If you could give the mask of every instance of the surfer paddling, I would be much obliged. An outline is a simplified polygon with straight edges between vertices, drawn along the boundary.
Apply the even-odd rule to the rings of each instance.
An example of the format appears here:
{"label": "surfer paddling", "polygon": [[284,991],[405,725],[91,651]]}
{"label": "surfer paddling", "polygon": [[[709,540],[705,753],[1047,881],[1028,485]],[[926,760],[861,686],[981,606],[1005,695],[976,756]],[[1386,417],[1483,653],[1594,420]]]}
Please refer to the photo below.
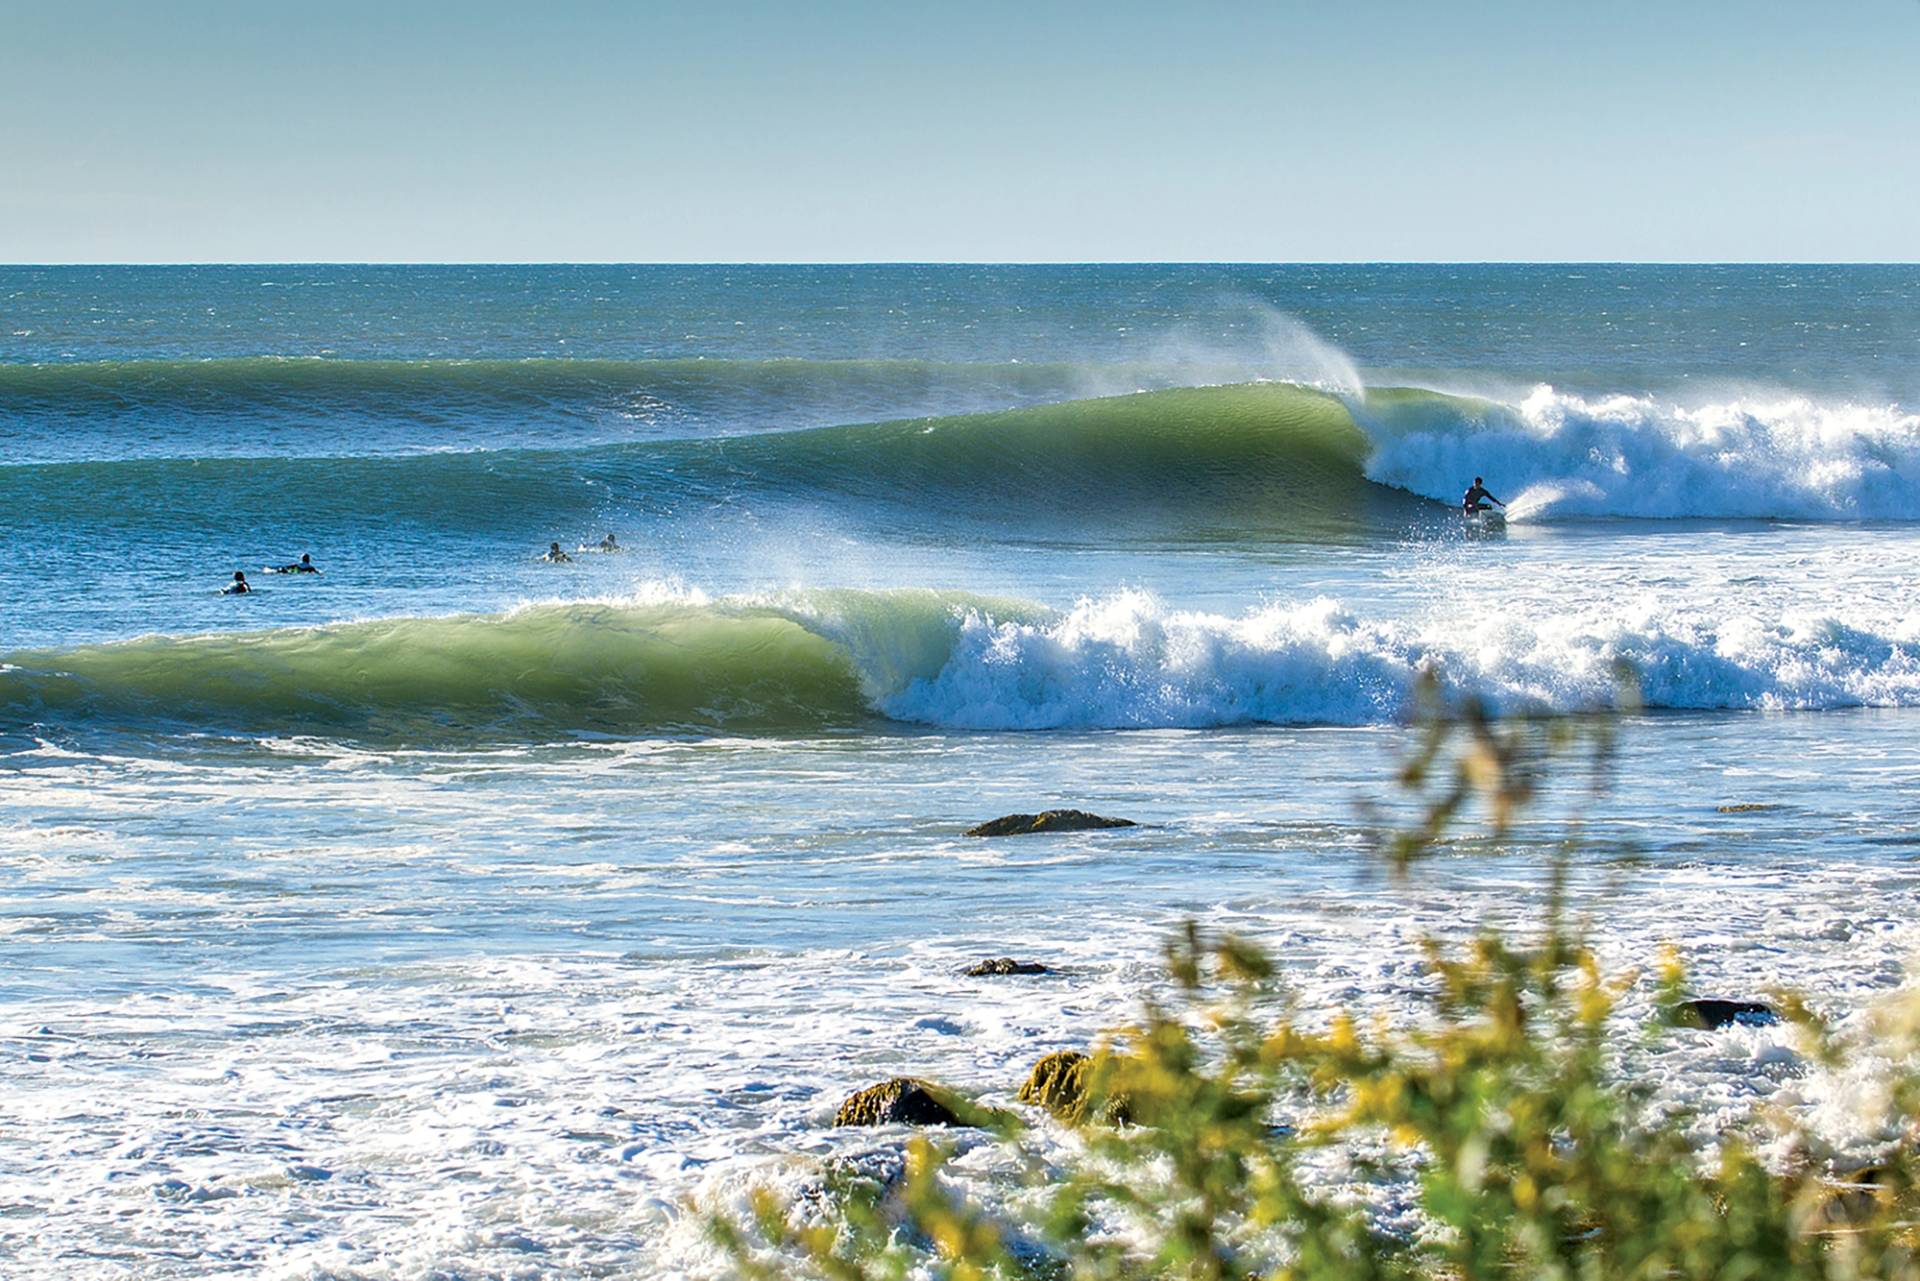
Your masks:
{"label": "surfer paddling", "polygon": [[1494,496],[1485,488],[1482,477],[1476,476],[1471,487],[1464,494],[1462,507],[1463,513],[1469,516],[1477,515],[1486,510],[1486,504],[1504,508],[1505,504]]}
{"label": "surfer paddling", "polygon": [[540,558],[549,563],[571,563],[572,557],[562,550],[559,544],[551,541],[548,551]]}

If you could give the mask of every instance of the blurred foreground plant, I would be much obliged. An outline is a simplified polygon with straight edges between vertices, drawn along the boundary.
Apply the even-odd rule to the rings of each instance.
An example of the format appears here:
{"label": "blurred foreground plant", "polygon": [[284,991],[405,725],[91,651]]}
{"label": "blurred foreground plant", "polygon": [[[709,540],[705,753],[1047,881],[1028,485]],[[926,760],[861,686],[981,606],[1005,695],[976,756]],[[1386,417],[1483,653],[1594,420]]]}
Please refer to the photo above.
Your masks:
{"label": "blurred foreground plant", "polygon": [[[1117,1031],[1071,1079],[1085,1092],[1063,1114],[1112,1120],[1078,1125],[1073,1159],[1048,1165],[1024,1142],[1030,1122],[1004,1113],[989,1125],[1027,1172],[1021,1211],[985,1208],[954,1178],[947,1149],[916,1137],[899,1178],[834,1177],[811,1209],[759,1193],[751,1222],[714,1224],[738,1275],[757,1278],[997,1278],[1360,1281],[1391,1278],[1439,1281],[1920,1280],[1915,1160],[1907,1122],[1920,1102],[1920,1077],[1904,1066],[1886,1095],[1887,1122],[1906,1135],[1886,1162],[1843,1183],[1805,1157],[1769,1169],[1753,1145],[1769,1123],[1779,1151],[1805,1149],[1787,1120],[1762,1117],[1703,1152],[1682,1116],[1653,1107],[1648,1088],[1619,1075],[1608,1052],[1608,1024],[1636,975],[1604,975],[1582,930],[1567,922],[1561,899],[1569,835],[1538,930],[1522,940],[1488,931],[1459,949],[1426,944],[1434,1001],[1429,1016],[1404,1026],[1342,1012],[1310,1024],[1289,1008],[1270,959],[1250,943],[1189,928],[1167,950],[1172,1004],[1148,1002],[1139,1025]],[[1615,731],[1611,716],[1498,720],[1474,705],[1448,707],[1431,682],[1422,687],[1418,743],[1399,780],[1419,800],[1417,817],[1378,841],[1391,866],[1404,872],[1443,843],[1454,824],[1476,811],[1499,834],[1532,802],[1553,763],[1574,757],[1604,787]],[[1920,1041],[1920,1003],[1879,1020],[1876,1052],[1908,1066]],[[1792,999],[1782,1002],[1814,1058],[1832,1066],[1852,1052]],[[1401,1188],[1416,1227],[1383,1231],[1354,1187]],[[1670,957],[1659,977],[1665,1010],[1678,1007],[1685,978]]]}

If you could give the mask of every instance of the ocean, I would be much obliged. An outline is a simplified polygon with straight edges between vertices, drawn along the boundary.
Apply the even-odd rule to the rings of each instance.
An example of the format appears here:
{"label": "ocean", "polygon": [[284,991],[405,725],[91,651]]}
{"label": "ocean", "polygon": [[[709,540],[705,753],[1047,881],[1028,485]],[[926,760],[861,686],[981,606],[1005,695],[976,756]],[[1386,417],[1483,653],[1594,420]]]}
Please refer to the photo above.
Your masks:
{"label": "ocean", "polygon": [[[0,1073],[0,1270],[33,1276],[387,1278],[715,1275],[703,1216],[744,1206],[752,1186],[802,1186],[823,1157],[902,1141],[825,1124],[849,1090],[901,1073],[1008,1097],[1033,1060],[1125,1022],[1154,989],[1164,942],[1189,918],[1270,947],[1304,1009],[1418,1010],[1424,938],[1537,921],[1566,812],[1587,815],[1574,899],[1610,964],[1648,968],[1673,944],[1702,994],[1742,999],[1789,987],[1845,1026],[1905,982],[1920,897],[1920,268],[1908,266],[907,266],[0,267]],[[1641,687],[1600,800],[1564,779],[1508,838],[1463,841],[1405,882],[1378,865],[1368,804],[1389,805],[1419,674],[1505,714],[1603,706],[1625,663]],[[1735,1027],[1624,1055],[1707,1130],[1764,1103],[1802,1115],[1836,1152],[1873,1145],[1849,1108],[1874,1082],[1802,1059],[1785,1029]],[[1136,829],[989,841],[961,835],[984,818],[1059,805],[1137,819]],[[1509,506],[1504,533],[1467,538],[1455,508],[1476,475]],[[1044,976],[972,980],[962,967],[1001,954],[1048,964]],[[270,574],[310,553],[319,575]]]}

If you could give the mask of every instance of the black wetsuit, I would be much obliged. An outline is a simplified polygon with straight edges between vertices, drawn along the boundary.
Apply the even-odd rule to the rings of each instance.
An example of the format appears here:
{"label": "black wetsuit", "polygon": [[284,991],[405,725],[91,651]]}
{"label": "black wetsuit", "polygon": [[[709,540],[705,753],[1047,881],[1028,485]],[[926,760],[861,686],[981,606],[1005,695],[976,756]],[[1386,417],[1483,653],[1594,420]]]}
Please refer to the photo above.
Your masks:
{"label": "black wetsuit", "polygon": [[1475,514],[1482,510],[1482,502],[1491,502],[1496,504],[1499,502],[1483,485],[1475,484],[1466,491],[1463,500],[1463,511],[1468,514]]}

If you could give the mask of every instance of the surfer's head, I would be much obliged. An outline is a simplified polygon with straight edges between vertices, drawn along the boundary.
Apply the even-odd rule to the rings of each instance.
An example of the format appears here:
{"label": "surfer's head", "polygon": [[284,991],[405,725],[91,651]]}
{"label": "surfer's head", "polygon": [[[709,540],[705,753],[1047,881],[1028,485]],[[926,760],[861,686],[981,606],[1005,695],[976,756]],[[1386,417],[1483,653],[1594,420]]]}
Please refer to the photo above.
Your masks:
{"label": "surfer's head", "polygon": [[1478,486],[1483,484],[1483,478],[1479,476],[1475,476],[1473,481],[1474,485]]}
{"label": "surfer's head", "polygon": [[245,576],[243,571],[235,571],[233,577],[235,582],[245,583]]}

